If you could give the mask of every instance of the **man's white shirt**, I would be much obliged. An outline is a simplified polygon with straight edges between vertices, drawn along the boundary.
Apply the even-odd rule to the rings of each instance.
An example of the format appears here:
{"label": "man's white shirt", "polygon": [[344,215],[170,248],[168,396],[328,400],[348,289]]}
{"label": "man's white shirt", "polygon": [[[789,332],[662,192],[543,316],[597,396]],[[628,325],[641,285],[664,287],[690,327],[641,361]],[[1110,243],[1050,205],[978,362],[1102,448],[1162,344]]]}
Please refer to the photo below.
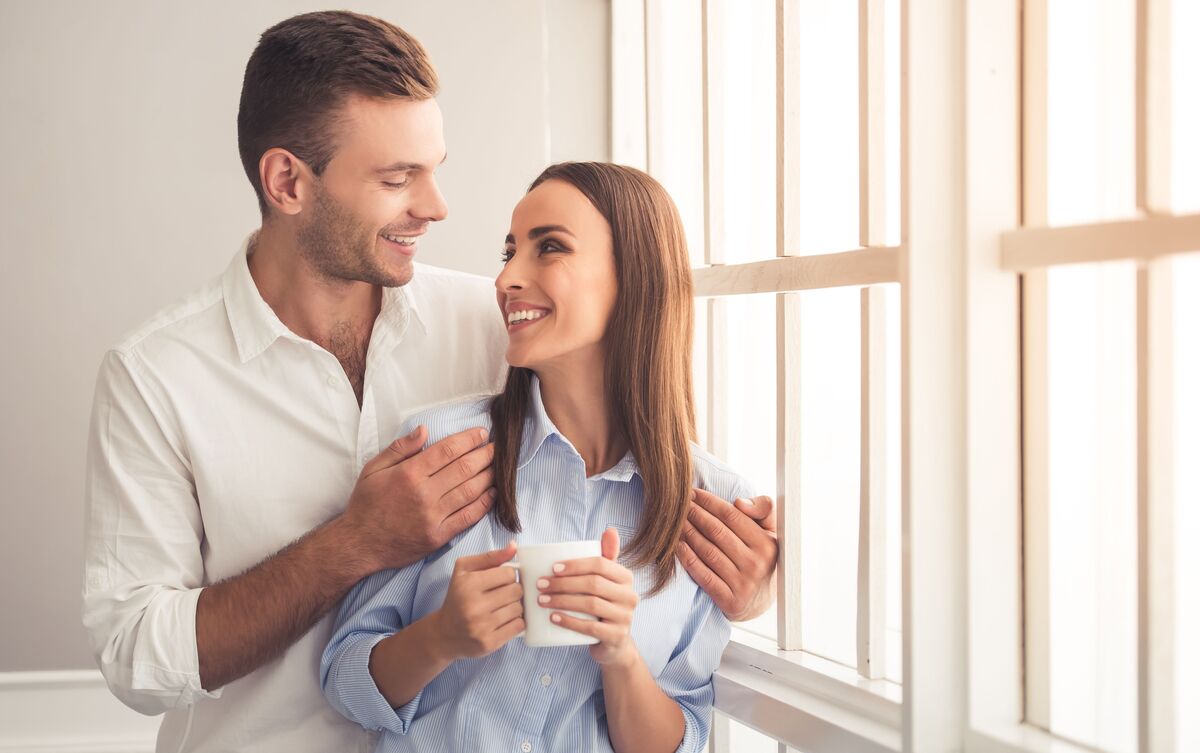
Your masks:
{"label": "man's white shirt", "polygon": [[500,389],[507,339],[490,280],[418,264],[409,285],[384,290],[382,309],[371,332],[361,410],[343,368],[331,353],[289,331],[262,299],[248,271],[245,243],[221,277],[180,303],[157,314],[106,354],[100,369],[93,407],[86,479],[87,524],[83,619],[109,689],[128,705],[146,714],[166,713],[158,737],[157,751],[369,751],[375,737],[345,720],[323,699],[318,680],[319,660],[331,632],[331,615],[322,619],[279,658],[213,693],[200,685],[195,630],[196,604],[201,588],[245,571],[343,510],[362,466],[395,438],[405,416],[419,408],[458,397]]}

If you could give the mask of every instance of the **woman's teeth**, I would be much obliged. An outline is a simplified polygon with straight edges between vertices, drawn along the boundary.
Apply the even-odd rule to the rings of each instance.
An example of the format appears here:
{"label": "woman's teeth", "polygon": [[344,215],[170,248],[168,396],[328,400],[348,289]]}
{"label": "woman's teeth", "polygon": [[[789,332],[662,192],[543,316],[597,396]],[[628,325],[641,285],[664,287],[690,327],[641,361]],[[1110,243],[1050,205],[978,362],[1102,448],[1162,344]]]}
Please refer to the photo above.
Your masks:
{"label": "woman's teeth", "polygon": [[542,310],[521,310],[508,313],[507,321],[509,325],[522,321],[539,319],[547,315],[549,312]]}

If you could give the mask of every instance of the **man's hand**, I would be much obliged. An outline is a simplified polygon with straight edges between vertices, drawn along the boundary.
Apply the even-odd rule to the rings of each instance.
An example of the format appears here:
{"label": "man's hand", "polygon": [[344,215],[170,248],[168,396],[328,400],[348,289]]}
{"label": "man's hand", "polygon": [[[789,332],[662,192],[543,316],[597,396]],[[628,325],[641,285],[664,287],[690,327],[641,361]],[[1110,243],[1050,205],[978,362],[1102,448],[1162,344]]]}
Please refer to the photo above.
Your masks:
{"label": "man's hand", "polygon": [[778,550],[773,500],[761,495],[752,501],[739,499],[732,505],[705,490],[695,489],[677,555],[690,575],[732,621],[743,621],[761,615],[773,602],[775,590],[775,572]]}
{"label": "man's hand", "polygon": [[402,567],[423,557],[480,520],[492,506],[494,498],[492,463],[495,448],[482,428],[471,429],[449,436],[421,451],[428,433],[423,425],[407,436],[394,441],[378,455],[365,463],[341,521],[349,528],[362,556],[367,559],[369,571]]}

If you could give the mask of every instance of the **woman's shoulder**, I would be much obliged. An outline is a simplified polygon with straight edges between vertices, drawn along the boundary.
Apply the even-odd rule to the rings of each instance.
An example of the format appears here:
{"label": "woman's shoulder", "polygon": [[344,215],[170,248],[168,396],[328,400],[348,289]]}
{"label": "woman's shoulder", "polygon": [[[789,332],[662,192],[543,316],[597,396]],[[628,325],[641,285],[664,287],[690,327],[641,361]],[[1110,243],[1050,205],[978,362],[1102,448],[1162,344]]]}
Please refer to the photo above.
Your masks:
{"label": "woman's shoulder", "polygon": [[489,407],[494,394],[478,394],[422,407],[409,414],[401,426],[400,436],[406,435],[421,425],[426,426],[428,431],[427,444],[436,442],[448,436],[473,427],[481,427],[491,432],[491,422]]}
{"label": "woman's shoulder", "polygon": [[761,493],[751,482],[723,461],[692,442],[690,446],[696,486],[730,502],[740,498],[752,498]]}

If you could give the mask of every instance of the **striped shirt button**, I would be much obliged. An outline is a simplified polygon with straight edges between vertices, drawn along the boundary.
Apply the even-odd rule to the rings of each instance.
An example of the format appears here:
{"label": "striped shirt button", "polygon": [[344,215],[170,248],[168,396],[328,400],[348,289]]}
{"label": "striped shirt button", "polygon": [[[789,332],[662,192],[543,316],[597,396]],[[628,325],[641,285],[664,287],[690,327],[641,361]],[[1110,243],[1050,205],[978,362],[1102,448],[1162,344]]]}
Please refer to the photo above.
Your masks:
{"label": "striped shirt button", "polygon": [[529,753],[532,749],[532,744],[527,740],[520,745],[522,753]]}
{"label": "striped shirt button", "polygon": [[545,673],[540,679],[541,684],[545,687],[547,687],[551,684],[552,680],[551,676]]}

